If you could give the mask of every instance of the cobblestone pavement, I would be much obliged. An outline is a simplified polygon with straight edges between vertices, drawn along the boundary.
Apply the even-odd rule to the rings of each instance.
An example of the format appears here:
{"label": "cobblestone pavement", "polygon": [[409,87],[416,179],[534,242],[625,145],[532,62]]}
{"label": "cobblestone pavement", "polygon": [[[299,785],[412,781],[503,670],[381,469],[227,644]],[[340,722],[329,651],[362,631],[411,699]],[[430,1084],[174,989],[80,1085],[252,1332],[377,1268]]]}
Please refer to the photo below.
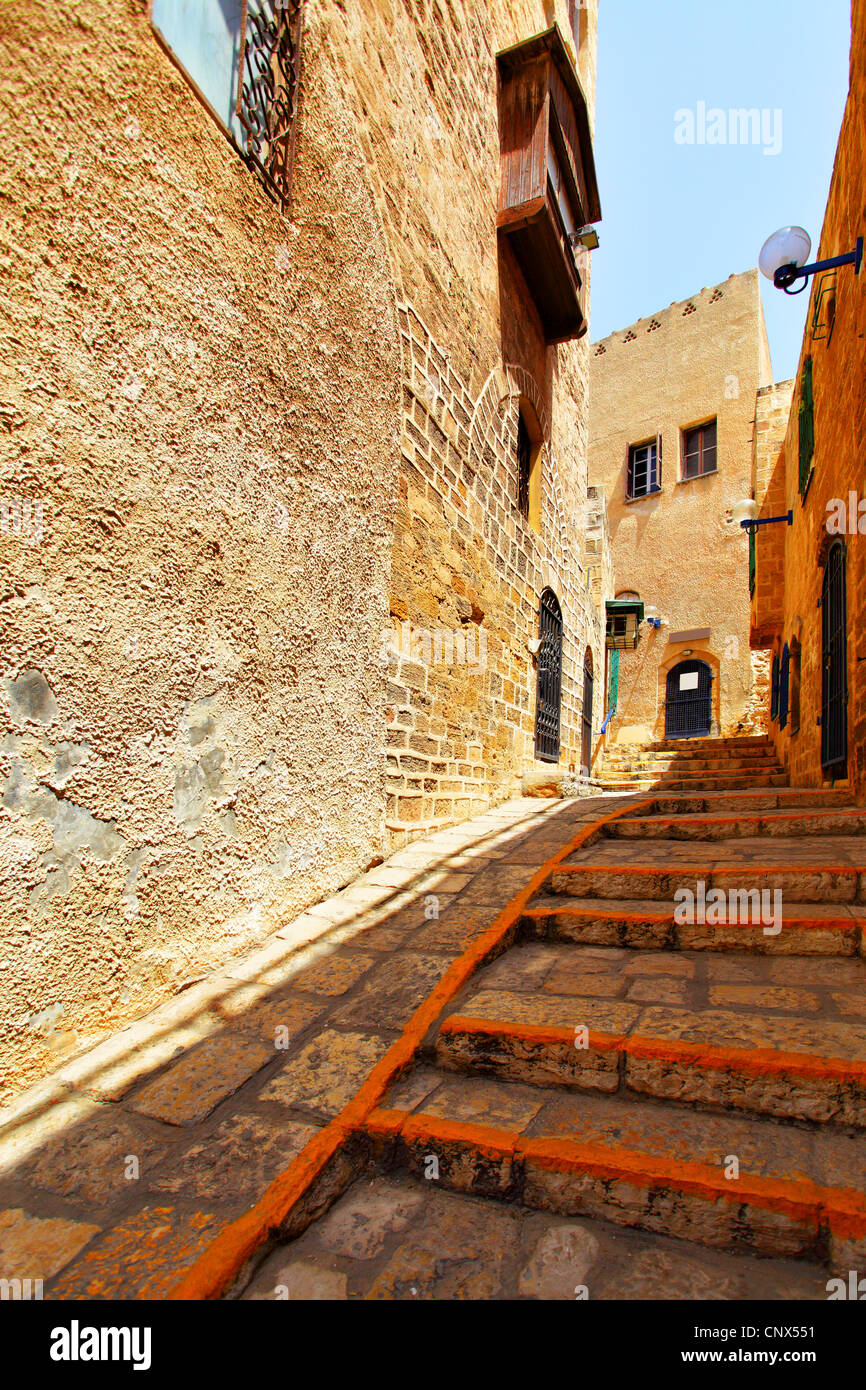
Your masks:
{"label": "cobblestone pavement", "polygon": [[[785,790],[674,798],[643,795],[568,801],[520,800],[413,845],[159,1010],[71,1062],[21,1100],[0,1131],[0,1272],[5,1277],[42,1278],[48,1298],[723,1299],[823,1299],[832,1275],[866,1267],[866,1065],[863,819],[846,794]],[[697,873],[715,885],[785,887],[785,909],[766,931],[763,917],[684,920],[669,899]]]}
{"label": "cobblestone pavement", "polygon": [[330,1299],[421,1300],[425,1299],[660,1300],[818,1300],[827,1298],[825,1273],[791,1260],[767,1261],[686,1246],[683,1242],[622,1230],[606,1222],[569,1218],[471,1196],[436,1190],[435,1183],[388,1175],[358,1180],[334,1205],[327,1215],[292,1243],[278,1247],[263,1262],[242,1297],[255,1300]]}
{"label": "cobblestone pavement", "polygon": [[495,919],[503,905],[578,827],[626,799],[568,800],[521,799],[415,842],[329,900],[313,907],[245,956],[233,960],[153,1012],[71,1060],[0,1113],[0,1277],[43,1278],[46,1298],[164,1297],[222,1229],[243,1213],[352,1097],[454,960]]}

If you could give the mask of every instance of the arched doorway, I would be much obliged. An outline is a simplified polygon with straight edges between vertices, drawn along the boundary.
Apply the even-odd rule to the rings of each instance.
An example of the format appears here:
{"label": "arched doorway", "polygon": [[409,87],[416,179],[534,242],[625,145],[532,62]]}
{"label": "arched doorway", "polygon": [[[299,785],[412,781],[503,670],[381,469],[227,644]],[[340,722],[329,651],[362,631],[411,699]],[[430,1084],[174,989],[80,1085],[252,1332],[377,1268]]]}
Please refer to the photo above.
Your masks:
{"label": "arched doorway", "polygon": [[834,778],[845,777],[847,762],[847,629],[846,550],[844,542],[840,540],[832,544],[827,555],[822,582],[822,679],[821,768]]}
{"label": "arched doorway", "polygon": [[692,659],[679,662],[668,672],[666,686],[665,717],[665,739],[673,739],[706,736],[710,734],[712,715],[712,671],[708,664],[700,660]]}
{"label": "arched doorway", "polygon": [[539,637],[541,641],[537,662],[537,687],[535,733],[535,757],[543,761],[558,762],[560,751],[560,722],[563,626],[561,610],[553,590],[545,589],[541,596],[539,610]]}
{"label": "arched doorway", "polygon": [[588,777],[590,770],[592,743],[592,727],[593,693],[594,683],[592,651],[587,646],[584,662],[583,698],[582,715],[582,769]]}

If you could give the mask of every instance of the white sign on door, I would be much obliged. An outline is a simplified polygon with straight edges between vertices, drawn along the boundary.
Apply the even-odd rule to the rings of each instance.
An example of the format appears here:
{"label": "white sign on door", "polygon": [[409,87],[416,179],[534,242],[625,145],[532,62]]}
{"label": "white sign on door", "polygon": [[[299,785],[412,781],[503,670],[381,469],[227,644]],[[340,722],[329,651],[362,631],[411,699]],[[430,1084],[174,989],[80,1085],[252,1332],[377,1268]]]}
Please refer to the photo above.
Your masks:
{"label": "white sign on door", "polygon": [[699,672],[683,673],[679,679],[679,688],[681,692],[687,690],[693,690],[698,688],[698,684]]}

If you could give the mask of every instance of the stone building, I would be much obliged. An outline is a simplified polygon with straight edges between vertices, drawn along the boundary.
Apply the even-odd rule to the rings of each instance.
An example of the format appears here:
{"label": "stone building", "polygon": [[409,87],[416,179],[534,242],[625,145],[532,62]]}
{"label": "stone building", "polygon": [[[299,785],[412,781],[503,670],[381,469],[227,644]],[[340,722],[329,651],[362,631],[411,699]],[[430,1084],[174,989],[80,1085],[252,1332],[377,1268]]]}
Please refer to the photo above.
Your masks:
{"label": "stone building", "polygon": [[[850,785],[861,802],[866,791],[866,638],[860,618],[866,604],[866,474],[866,375],[863,356],[866,337],[866,274],[849,264],[814,276],[796,380],[774,388],[761,403],[765,444],[757,458],[753,492],[760,518],[791,516],[791,522],[761,526],[755,534],[751,570],[751,642],[771,657],[771,731],[778,754],[789,769],[793,785]],[[853,0],[849,93],[840,134],[820,243],[810,259],[823,260],[853,251],[858,238],[866,236],[866,2]]]}
{"label": "stone building", "polygon": [[694,735],[730,735],[762,730],[767,686],[765,657],[750,651],[748,604],[742,581],[747,559],[747,538],[729,516],[733,503],[749,495],[755,442],[756,397],[773,380],[756,270],[751,270],[708,288],[594,344],[591,353],[590,472],[606,491],[616,598],[610,622],[630,620],[634,634],[608,653],[610,664],[607,709],[615,707],[608,734],[616,742],[635,743]]}
{"label": "stone building", "polygon": [[[0,838],[0,1024],[7,1077],[32,1080],[106,1027],[118,1025],[340,886],[417,832],[456,821],[513,793],[543,755],[575,771],[602,712],[604,565],[598,522],[587,554],[588,252],[576,238],[599,214],[592,155],[596,5],[565,0],[369,4],[251,2],[243,34],[240,4],[162,0],[8,0],[3,9],[5,139],[4,244],[7,284],[2,377],[2,710]],[[544,729],[537,729],[539,679],[545,682]],[[271,77],[254,81],[257,51]]]}

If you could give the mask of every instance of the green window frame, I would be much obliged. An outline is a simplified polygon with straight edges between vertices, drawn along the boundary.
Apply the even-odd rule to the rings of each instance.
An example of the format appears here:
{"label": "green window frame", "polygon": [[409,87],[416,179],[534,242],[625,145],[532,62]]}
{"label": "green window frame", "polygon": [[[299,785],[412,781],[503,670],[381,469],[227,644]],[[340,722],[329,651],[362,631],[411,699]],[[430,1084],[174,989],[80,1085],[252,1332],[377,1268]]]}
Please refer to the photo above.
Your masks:
{"label": "green window frame", "polygon": [[802,375],[799,410],[799,490],[801,497],[805,497],[811,475],[815,441],[814,430],[814,411],[812,365],[812,358],[809,356],[804,359]]}

